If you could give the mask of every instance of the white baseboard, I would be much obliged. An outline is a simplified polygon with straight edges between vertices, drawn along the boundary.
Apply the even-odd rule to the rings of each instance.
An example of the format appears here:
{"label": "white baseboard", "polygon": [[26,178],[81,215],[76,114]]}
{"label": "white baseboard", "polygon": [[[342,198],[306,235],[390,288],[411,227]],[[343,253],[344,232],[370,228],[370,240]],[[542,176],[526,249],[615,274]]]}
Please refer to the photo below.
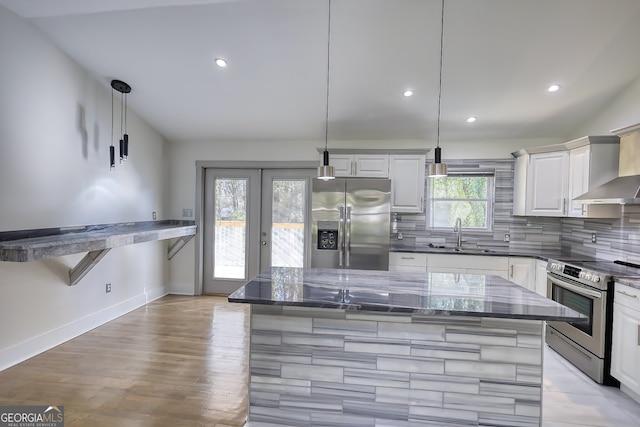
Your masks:
{"label": "white baseboard", "polygon": [[165,288],[156,288],[149,291],[145,291],[146,299],[146,303],[149,303],[156,300],[161,298],[169,294]]}
{"label": "white baseboard", "polygon": [[168,294],[164,288],[157,288],[114,305],[71,322],[67,324],[39,335],[0,351],[0,371],[4,370],[89,331]]}

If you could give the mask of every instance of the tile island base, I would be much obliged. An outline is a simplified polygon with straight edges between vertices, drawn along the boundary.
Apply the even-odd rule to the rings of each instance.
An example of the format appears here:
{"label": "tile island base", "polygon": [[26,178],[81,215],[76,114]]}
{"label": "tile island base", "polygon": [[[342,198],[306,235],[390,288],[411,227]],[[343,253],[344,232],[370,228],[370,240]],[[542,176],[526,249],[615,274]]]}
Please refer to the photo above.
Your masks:
{"label": "tile island base", "polygon": [[543,324],[548,320],[580,322],[588,320],[579,313],[497,276],[447,273],[409,273],[359,270],[303,269],[274,267],[258,276],[229,296],[229,302],[251,304],[250,385],[248,427],[285,426],[348,426],[371,427],[452,426],[532,427],[541,425],[543,354]]}
{"label": "tile island base", "polygon": [[292,426],[365,426],[369,427],[436,426],[539,426],[541,418],[543,321],[459,316],[434,316],[412,313],[382,313],[310,307],[252,305],[251,323],[250,390],[249,427],[275,425]]}

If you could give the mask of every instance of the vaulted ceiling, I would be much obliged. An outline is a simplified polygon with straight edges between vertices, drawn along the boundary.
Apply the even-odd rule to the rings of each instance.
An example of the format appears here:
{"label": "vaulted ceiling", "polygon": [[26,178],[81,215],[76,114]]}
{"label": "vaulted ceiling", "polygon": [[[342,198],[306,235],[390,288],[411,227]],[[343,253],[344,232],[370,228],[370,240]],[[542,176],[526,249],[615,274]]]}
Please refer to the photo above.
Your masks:
{"label": "vaulted ceiling", "polygon": [[[0,4],[26,19],[106,86],[114,78],[126,81],[134,88],[128,98],[129,106],[170,141],[257,140],[324,140],[327,87],[328,19],[330,15],[329,134],[330,139],[435,139],[438,106],[441,0],[332,0],[330,14],[327,0],[9,0],[0,0]],[[443,58],[441,140],[460,140],[564,137],[602,109],[640,75],[640,0],[445,0]],[[229,66],[223,70],[214,65],[214,58],[224,58]],[[557,93],[546,92],[551,83],[561,85]],[[466,123],[468,116],[478,117],[476,123]],[[411,89],[415,95],[403,97],[404,90]]]}

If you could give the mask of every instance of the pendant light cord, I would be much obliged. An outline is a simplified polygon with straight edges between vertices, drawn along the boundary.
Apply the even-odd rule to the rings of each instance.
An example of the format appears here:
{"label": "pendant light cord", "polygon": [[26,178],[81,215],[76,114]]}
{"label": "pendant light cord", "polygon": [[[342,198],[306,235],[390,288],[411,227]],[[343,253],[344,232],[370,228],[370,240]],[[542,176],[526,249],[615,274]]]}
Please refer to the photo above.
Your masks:
{"label": "pendant light cord", "polygon": [[325,127],[325,151],[327,151],[328,143],[329,117],[329,103],[330,63],[330,55],[331,33],[331,0],[329,0],[328,17],[328,31],[327,54],[327,67],[326,90],[326,104]]}
{"label": "pendant light cord", "polygon": [[443,57],[443,44],[444,22],[444,10],[445,0],[442,0],[441,15],[441,27],[440,50],[439,78],[438,108],[437,121],[437,147],[439,147],[440,133],[440,127],[441,105],[442,81]]}

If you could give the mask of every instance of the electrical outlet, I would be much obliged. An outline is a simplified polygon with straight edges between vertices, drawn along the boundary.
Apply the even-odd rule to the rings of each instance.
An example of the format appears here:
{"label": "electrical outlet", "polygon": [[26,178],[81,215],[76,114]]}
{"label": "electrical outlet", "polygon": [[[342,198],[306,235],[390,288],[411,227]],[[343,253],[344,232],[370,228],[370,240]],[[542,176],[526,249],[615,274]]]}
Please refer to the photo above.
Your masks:
{"label": "electrical outlet", "polygon": [[591,238],[591,242],[593,243],[597,243],[597,238],[596,233],[592,233]]}
{"label": "electrical outlet", "polygon": [[510,242],[510,233],[509,235],[508,233],[504,235],[504,242]]}
{"label": "electrical outlet", "polygon": [[183,208],[182,212],[182,216],[186,218],[189,218],[193,216],[193,210],[188,208]]}
{"label": "electrical outlet", "polygon": [[107,283],[106,286],[106,293],[110,293],[111,291],[111,283]]}
{"label": "electrical outlet", "polygon": [[152,219],[155,220],[157,219],[157,215],[155,211],[153,211],[152,214]]}

